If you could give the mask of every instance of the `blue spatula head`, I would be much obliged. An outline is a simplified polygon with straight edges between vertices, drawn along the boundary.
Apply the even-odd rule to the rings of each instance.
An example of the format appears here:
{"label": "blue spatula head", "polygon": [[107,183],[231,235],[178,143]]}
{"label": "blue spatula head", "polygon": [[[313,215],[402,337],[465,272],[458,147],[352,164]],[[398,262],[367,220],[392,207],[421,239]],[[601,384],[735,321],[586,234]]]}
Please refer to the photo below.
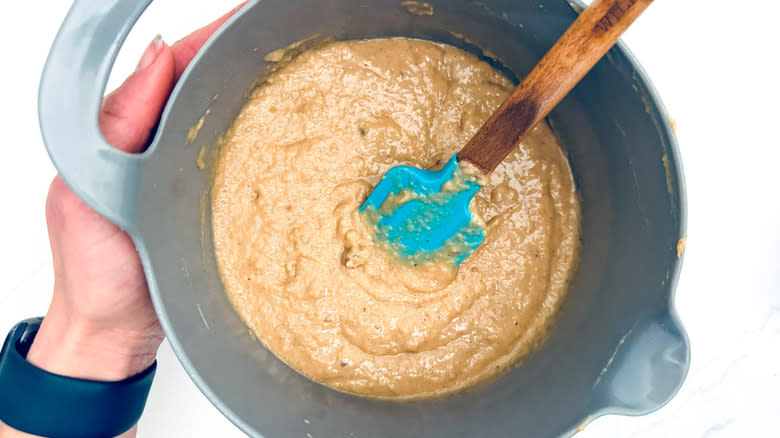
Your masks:
{"label": "blue spatula head", "polygon": [[403,261],[413,264],[419,264],[432,260],[458,265],[484,241],[485,230],[481,220],[472,216],[469,208],[471,200],[480,187],[477,178],[466,174],[459,165],[454,155],[440,171],[429,171],[407,166],[399,166],[390,169],[380,181],[361,207],[360,212],[367,221],[375,227],[375,242],[388,248]]}

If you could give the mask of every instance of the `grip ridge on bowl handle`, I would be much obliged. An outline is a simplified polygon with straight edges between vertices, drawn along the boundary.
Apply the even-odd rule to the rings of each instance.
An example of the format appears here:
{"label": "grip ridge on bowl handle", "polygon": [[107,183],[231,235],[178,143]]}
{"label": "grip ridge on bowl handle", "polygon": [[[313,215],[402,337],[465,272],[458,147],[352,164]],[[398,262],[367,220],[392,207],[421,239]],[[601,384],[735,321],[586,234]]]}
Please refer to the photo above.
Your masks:
{"label": "grip ridge on bowl handle", "polygon": [[591,410],[609,414],[642,415],[655,411],[665,405],[678,391],[688,372],[690,361],[690,345],[687,336],[672,309],[666,309],[660,314],[646,316],[620,339],[613,355],[605,365],[604,369],[594,385],[594,394],[591,400]]}
{"label": "grip ridge on bowl handle", "polygon": [[51,159],[63,179],[74,192],[93,209],[124,229],[131,227],[134,218],[141,160],[139,156],[122,152],[109,145],[103,137],[98,124],[98,115],[109,74],[120,48],[131,28],[152,0],[75,0],[60,29],[50,51],[42,76],[39,91],[39,122],[42,135]]}

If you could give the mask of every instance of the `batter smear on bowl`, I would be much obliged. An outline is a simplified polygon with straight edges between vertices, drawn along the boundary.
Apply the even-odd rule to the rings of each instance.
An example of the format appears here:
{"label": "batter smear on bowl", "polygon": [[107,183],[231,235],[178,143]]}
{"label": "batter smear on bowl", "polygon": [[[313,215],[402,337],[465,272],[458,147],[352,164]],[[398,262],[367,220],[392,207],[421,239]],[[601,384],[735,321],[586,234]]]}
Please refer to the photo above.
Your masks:
{"label": "batter smear on bowl", "polygon": [[480,247],[457,267],[434,260],[419,264],[405,264],[374,244],[372,228],[357,211],[374,185],[390,167],[403,164],[435,170],[464,145],[514,88],[514,84],[484,61],[454,47],[421,40],[396,38],[331,43],[300,55],[271,74],[253,93],[220,146],[212,190],[213,232],[217,259],[227,294],[241,317],[268,349],[305,376],[339,390],[379,398],[409,399],[441,396],[492,378],[516,363],[544,341],[563,302],[576,265],[580,233],[580,207],[571,171],[555,136],[546,124],[539,124],[520,146],[500,165],[474,199],[471,210],[486,226],[485,240]]}

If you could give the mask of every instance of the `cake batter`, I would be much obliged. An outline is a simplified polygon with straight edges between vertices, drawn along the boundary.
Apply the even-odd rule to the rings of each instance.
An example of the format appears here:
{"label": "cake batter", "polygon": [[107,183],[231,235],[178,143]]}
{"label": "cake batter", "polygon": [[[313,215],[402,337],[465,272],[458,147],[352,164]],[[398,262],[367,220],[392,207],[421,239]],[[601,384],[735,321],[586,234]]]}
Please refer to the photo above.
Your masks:
{"label": "cake batter", "polygon": [[419,266],[404,264],[373,244],[371,228],[357,212],[371,189],[390,167],[403,164],[435,170],[459,150],[514,88],[514,84],[488,64],[455,47],[419,40],[398,38],[330,43],[302,54],[274,71],[253,93],[220,146],[212,190],[213,233],[219,267],[228,297],[249,327],[271,351],[305,376],[337,389],[371,397],[406,399],[440,396],[492,378],[517,362],[544,341],[564,299],[576,265],[580,232],[580,206],[569,165],[550,127],[542,122],[497,169],[473,201],[472,210],[486,225],[485,242],[458,267],[430,262]]}

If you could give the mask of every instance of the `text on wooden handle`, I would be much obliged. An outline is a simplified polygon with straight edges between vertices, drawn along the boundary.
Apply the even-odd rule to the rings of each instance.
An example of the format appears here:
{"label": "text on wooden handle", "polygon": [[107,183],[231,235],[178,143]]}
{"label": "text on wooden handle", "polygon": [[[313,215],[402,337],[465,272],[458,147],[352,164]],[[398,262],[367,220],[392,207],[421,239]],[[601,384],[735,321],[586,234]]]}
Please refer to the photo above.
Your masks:
{"label": "text on wooden handle", "polygon": [[638,0],[622,0],[616,2],[609,8],[605,14],[594,26],[594,34],[598,36],[602,35],[608,31],[623,18],[632,6],[637,3]]}

